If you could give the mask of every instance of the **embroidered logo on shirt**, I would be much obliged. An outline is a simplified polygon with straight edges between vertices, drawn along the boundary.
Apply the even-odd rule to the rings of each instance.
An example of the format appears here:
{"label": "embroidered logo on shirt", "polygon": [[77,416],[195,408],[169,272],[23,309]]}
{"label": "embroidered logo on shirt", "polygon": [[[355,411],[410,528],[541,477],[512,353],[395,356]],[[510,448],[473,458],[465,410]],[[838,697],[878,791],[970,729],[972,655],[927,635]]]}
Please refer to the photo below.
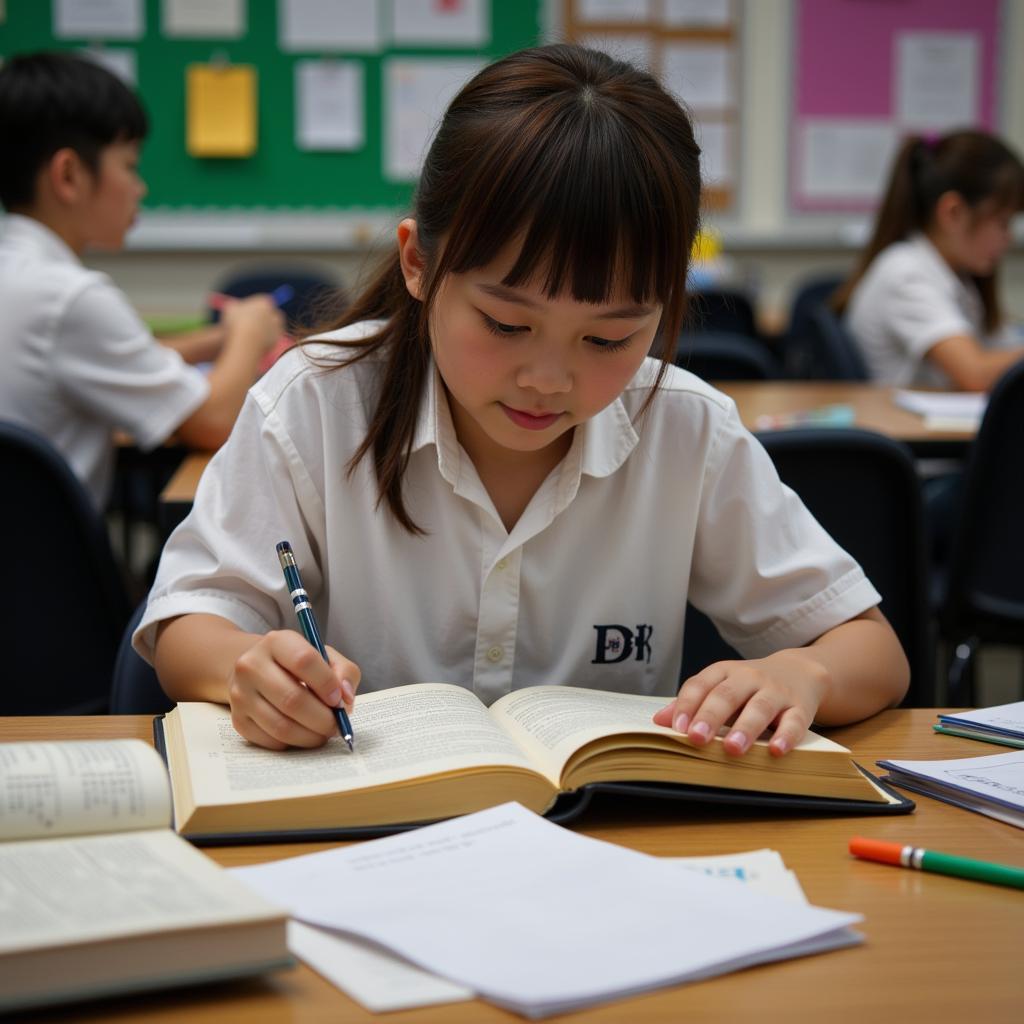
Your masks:
{"label": "embroidered logo on shirt", "polygon": [[653,632],[653,626],[645,624],[637,624],[635,630],[620,624],[594,625],[597,634],[595,656],[591,664],[610,664],[622,662],[632,657],[649,665],[651,656],[651,639]]}

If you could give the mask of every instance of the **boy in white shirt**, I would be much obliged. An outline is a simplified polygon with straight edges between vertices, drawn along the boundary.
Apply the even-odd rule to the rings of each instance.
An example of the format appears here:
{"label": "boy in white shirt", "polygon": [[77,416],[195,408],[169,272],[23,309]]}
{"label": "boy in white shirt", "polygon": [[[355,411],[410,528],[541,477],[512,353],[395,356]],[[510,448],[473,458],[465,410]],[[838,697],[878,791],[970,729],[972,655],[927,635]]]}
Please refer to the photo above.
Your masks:
{"label": "boy in white shirt", "polygon": [[[223,313],[222,323],[167,344],[159,343],[106,275],[86,269],[79,260],[86,248],[120,249],[146,189],[137,172],[139,148],[147,130],[146,116],[135,96],[118,78],[92,62],[61,53],[14,56],[0,71],[0,133],[6,152],[0,167],[0,200],[7,212],[0,241],[0,357],[0,416],[33,429],[56,446],[101,509],[108,500],[114,461],[113,431],[126,430],[144,450],[157,447],[173,434],[188,446],[214,449],[226,440],[262,357],[280,336],[284,321],[268,296],[258,296],[232,303]],[[213,360],[208,377],[188,363]]]}

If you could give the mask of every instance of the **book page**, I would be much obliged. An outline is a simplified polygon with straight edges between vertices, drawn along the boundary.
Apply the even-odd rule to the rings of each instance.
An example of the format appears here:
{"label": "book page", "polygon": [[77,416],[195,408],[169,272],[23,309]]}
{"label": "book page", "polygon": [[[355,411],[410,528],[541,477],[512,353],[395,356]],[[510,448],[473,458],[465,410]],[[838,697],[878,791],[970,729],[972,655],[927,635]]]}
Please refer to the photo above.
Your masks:
{"label": "book page", "polygon": [[[273,751],[251,745],[234,731],[228,709],[217,704],[183,703],[171,715],[177,715],[185,738],[193,797],[197,806],[243,803],[346,791],[480,766],[508,765],[533,770],[525,756],[491,719],[485,707],[471,691],[448,684],[418,684],[359,695],[352,718],[356,748],[351,752],[339,737],[320,748]],[[172,746],[172,768],[177,771]]]}
{"label": "book page", "polygon": [[229,874],[168,829],[115,834],[13,842],[0,845],[0,955],[15,951],[243,920],[278,918],[281,912],[243,886]]}
{"label": "book page", "polygon": [[[669,737],[698,756],[719,760],[725,757],[712,745],[705,748],[689,747],[676,731],[652,723],[653,714],[668,703],[665,698],[558,686],[539,686],[516,691],[500,699],[491,706],[491,714],[549,777],[557,780],[565,764],[574,752],[591,741],[620,734],[635,733]],[[809,732],[796,749],[802,751],[825,752],[849,752],[839,744]],[[764,760],[777,770],[779,759],[769,758],[766,740],[758,740],[746,756],[750,764],[759,759],[759,747]]]}
{"label": "book page", "polygon": [[162,760],[153,748],[139,739],[103,741],[14,742],[0,744],[0,839],[6,840],[151,828],[169,825],[172,814],[168,776]]}

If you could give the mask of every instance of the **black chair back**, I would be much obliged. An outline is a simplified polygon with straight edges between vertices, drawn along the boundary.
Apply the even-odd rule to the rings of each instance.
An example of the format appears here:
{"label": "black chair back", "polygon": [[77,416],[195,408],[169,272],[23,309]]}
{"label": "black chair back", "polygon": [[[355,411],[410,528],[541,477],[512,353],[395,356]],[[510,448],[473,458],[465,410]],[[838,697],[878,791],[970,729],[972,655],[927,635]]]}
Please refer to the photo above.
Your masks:
{"label": "black chair back", "polygon": [[704,332],[684,333],[680,337],[677,347],[675,364],[708,381],[763,380],[778,377],[779,366],[761,342],[743,335],[727,332]]}
{"label": "black chair back", "polygon": [[[284,284],[293,289],[293,295],[280,306],[290,331],[301,331],[315,326],[323,321],[328,310],[333,314],[338,313],[344,308],[345,296],[340,284],[333,278],[315,268],[282,265],[281,267],[263,266],[235,273],[219,284],[214,291],[237,298],[242,298],[255,294],[270,293]],[[219,319],[219,312],[210,310],[210,319],[215,322]]]}
{"label": "black chair back", "polygon": [[755,339],[759,338],[753,304],[745,292],[735,289],[708,289],[695,290],[690,296],[686,328],[696,331],[728,332],[743,335]]}
{"label": "black chair back", "polygon": [[0,467],[8,497],[0,506],[0,535],[5,537],[5,573],[8,584],[0,589],[0,616],[5,636],[5,675],[8,681],[0,696],[0,715],[88,714],[106,711],[117,647],[131,610],[126,588],[111,548],[105,522],[78,479],[50,443],[32,431],[14,423],[0,422]]}
{"label": "black chair back", "polygon": [[824,304],[811,308],[806,323],[806,330],[799,339],[794,340],[794,352],[787,352],[787,358],[798,361],[804,375],[813,379],[868,381],[870,377],[866,364],[852,336],[834,311]]}
{"label": "black chair back", "polygon": [[790,308],[789,323],[781,345],[781,359],[786,376],[804,380],[812,376],[810,353],[812,342],[807,338],[812,329],[809,322],[812,314],[816,309],[826,304],[831,296],[843,282],[844,277],[837,273],[814,275],[804,281],[796,290]]}
{"label": "black chair back", "polygon": [[[933,667],[928,640],[927,567],[922,497],[913,458],[906,446],[881,435],[857,429],[809,428],[762,433],[758,436],[771,457],[783,482],[796,491],[815,518],[859,563],[882,597],[881,611],[887,616],[902,644],[911,666],[911,684],[904,706],[928,706],[934,703],[932,689]],[[706,631],[710,624],[697,618],[693,627],[698,645],[702,637],[706,651],[718,657],[724,644],[716,635],[709,642]],[[687,667],[700,663],[702,653],[687,655]],[[690,641],[690,623],[688,619],[684,649]]]}
{"label": "black chair back", "polygon": [[[971,656],[978,640],[1024,647],[1024,541],[1020,535],[1024,518],[1024,361],[1008,370],[994,388],[968,462],[948,570],[945,596],[940,612],[940,626],[953,651],[955,665],[957,648],[963,646]],[[959,674],[951,667],[949,700],[974,702],[969,676],[964,687],[958,687]]]}
{"label": "black chair back", "polygon": [[147,603],[145,599],[134,611],[124,631],[118,650],[113,674],[110,698],[110,714],[160,714],[173,708],[174,704],[161,688],[155,671],[131,646],[131,637],[140,622]]}

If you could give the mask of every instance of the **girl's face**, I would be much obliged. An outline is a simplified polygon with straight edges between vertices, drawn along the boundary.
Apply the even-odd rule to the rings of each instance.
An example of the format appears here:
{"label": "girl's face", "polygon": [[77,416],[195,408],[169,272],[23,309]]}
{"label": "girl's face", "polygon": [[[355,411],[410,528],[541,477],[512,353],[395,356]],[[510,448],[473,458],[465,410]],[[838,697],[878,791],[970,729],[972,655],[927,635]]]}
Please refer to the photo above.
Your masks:
{"label": "girl's face", "polygon": [[[506,246],[489,265],[463,274],[452,274],[443,282],[430,316],[430,332],[435,360],[445,385],[458,438],[480,471],[482,459],[506,463],[512,453],[549,458],[554,451],[563,455],[571,442],[572,430],[614,401],[637,371],[650,348],[660,320],[661,304],[638,304],[622,292],[599,304],[585,304],[563,295],[551,300],[536,282],[510,289],[501,283],[516,260],[517,246]],[[416,283],[405,276],[414,296]]]}
{"label": "girl's face", "polygon": [[943,224],[944,245],[940,245],[949,261],[958,272],[983,277],[993,274],[1012,241],[1013,211],[1006,209],[1000,210],[984,204],[973,209],[961,200],[959,206],[954,206]]}

